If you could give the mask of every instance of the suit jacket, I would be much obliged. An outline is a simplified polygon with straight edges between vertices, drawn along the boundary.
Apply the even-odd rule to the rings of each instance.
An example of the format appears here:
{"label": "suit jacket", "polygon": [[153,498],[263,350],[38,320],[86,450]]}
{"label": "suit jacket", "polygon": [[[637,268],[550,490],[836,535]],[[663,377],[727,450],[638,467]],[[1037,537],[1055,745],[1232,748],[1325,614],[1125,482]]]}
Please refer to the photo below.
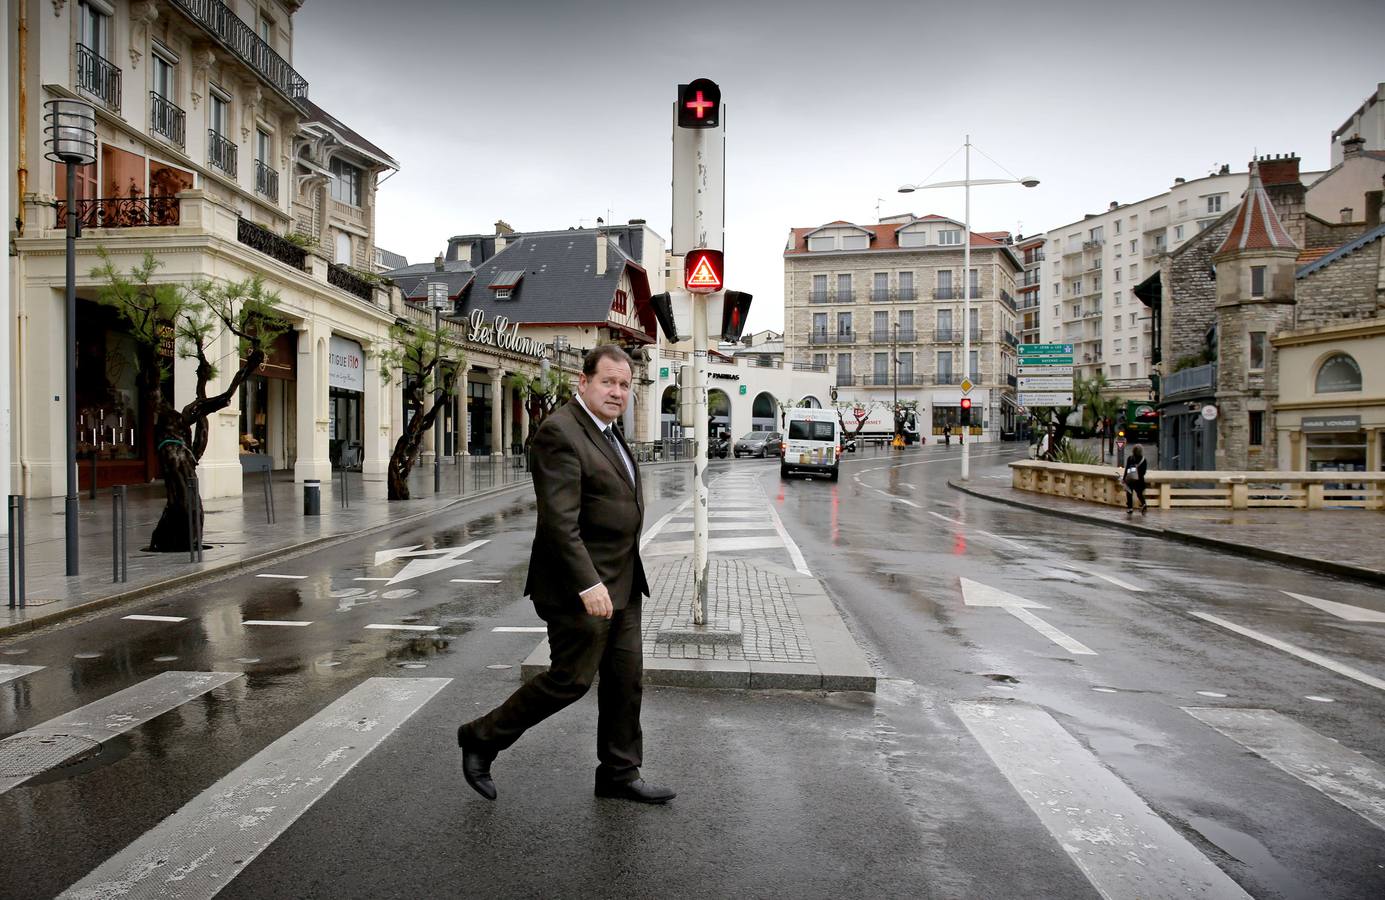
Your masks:
{"label": "suit jacket", "polygon": [[650,593],[638,550],[644,511],[638,466],[633,485],[625,465],[576,398],[547,417],[538,428],[530,448],[531,469],[538,508],[538,522],[531,553],[525,589],[542,617],[547,612],[576,612],[584,609],[578,593],[600,582],[608,588],[615,610]]}

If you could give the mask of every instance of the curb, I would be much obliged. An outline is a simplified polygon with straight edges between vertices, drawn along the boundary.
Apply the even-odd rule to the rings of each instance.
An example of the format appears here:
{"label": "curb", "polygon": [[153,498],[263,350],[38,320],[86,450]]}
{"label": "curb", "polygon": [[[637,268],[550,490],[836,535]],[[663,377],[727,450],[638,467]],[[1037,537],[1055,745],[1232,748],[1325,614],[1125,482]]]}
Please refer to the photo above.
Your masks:
{"label": "curb", "polygon": [[1276,550],[1209,537],[1181,530],[1116,521],[1082,513],[1056,509],[1007,497],[993,496],[950,480],[947,485],[952,489],[985,500],[1045,514],[1174,541],[1287,565],[1309,571],[1361,581],[1376,586],[1385,585],[1385,572],[1324,560],[1308,558]]}

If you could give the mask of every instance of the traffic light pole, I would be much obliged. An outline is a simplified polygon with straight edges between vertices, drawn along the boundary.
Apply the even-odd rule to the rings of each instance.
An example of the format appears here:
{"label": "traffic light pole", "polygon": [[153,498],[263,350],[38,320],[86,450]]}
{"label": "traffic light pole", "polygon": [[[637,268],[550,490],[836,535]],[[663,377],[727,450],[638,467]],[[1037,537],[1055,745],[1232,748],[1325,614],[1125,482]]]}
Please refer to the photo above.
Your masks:
{"label": "traffic light pole", "polygon": [[[707,620],[706,601],[708,590],[708,497],[707,474],[710,452],[706,371],[709,342],[707,316],[708,302],[702,295],[692,294],[693,328],[694,441],[693,552],[694,596],[693,603],[693,621],[695,625],[705,625]],[[707,129],[697,129],[695,158],[698,163],[698,182],[694,196],[694,213],[695,233],[701,237],[700,246],[705,246],[708,190],[714,187],[706,182],[707,166],[702,164],[708,151]]]}
{"label": "traffic light pole", "polygon": [[[962,277],[964,301],[963,312],[964,343],[963,352],[963,360],[964,380],[971,381],[970,356],[971,341],[970,316],[971,305],[970,252],[971,239],[970,226],[970,141],[968,133],[966,137],[965,170],[965,181],[964,188],[965,196],[963,240],[964,252],[964,261]],[[961,467],[961,481],[969,481],[969,455],[970,443],[966,439],[966,434],[964,430],[960,436],[962,440]],[[959,426],[969,431],[970,420],[969,415],[967,423]]]}

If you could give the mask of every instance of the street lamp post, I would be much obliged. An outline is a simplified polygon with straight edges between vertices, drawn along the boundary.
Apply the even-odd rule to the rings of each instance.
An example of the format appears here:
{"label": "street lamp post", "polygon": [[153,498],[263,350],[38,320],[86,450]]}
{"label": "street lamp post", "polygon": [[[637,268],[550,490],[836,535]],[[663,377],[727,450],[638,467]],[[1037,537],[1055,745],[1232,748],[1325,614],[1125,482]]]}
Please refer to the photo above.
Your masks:
{"label": "street lamp post", "polygon": [[76,382],[76,349],[75,345],[76,287],[75,239],[79,234],[76,179],[77,167],[94,163],[96,156],[95,109],[89,104],[75,100],[58,99],[46,102],[45,158],[66,165],[66,263],[65,344],[66,369],[65,382],[66,404],[66,489],[65,506],[66,576],[79,575],[78,498],[76,450],[77,409],[75,396]]}
{"label": "street lamp post", "polygon": [[892,443],[892,447],[901,447],[903,444],[901,431],[902,419],[900,414],[898,392],[898,352],[897,348],[899,323],[897,321],[893,323],[891,359],[892,363],[893,405],[892,412],[894,427],[894,431]]}
{"label": "street lamp post", "polygon": [[433,325],[435,333],[435,355],[433,371],[434,383],[434,490],[436,494],[441,492],[442,423],[443,413],[441,406],[441,340],[440,313],[449,303],[447,283],[434,281],[427,284],[428,301],[433,313]]}
{"label": "street lamp post", "polygon": [[[930,184],[906,184],[897,189],[899,193],[910,193],[916,190],[962,186],[965,194],[963,232],[963,247],[964,253],[962,281],[963,285],[963,327],[964,331],[963,352],[964,380],[970,379],[970,350],[971,346],[970,311],[971,288],[970,277],[970,190],[973,185],[1008,184],[1020,184],[1026,187],[1036,187],[1039,183],[1038,179],[1031,177],[1000,179],[972,179],[970,175],[970,159],[971,146],[969,133],[965,139],[965,178],[960,181],[939,182]],[[963,435],[961,462],[961,480],[969,480],[969,444]]]}

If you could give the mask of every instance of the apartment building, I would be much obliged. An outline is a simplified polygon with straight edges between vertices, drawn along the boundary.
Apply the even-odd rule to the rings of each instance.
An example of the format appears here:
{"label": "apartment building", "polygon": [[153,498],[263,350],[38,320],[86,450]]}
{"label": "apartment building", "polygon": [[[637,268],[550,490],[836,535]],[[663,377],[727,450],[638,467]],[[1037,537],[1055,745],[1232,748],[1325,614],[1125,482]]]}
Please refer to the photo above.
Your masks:
{"label": "apartment building", "polygon": [[[63,392],[67,339],[63,322],[66,217],[76,214],[82,226],[76,252],[79,451],[83,488],[94,474],[97,485],[147,482],[158,475],[152,403],[136,389],[131,335],[113,310],[95,301],[102,284],[90,275],[102,248],[126,272],[151,251],[160,264],[155,280],[185,285],[204,279],[242,280],[257,275],[280,296],[280,313],[292,325],[228,408],[213,418],[198,477],[204,497],[240,494],[243,470],[291,469],[298,479],[329,479],[334,465],[360,466],[367,478],[383,480],[393,437],[401,422],[398,387],[385,389],[376,363],[402,304],[369,270],[374,259],[374,199],[378,175],[398,167],[388,155],[308,100],[308,81],[291,66],[295,0],[231,0],[226,2],[91,0],[52,4],[26,1],[8,5],[6,27],[20,49],[6,76],[15,127],[6,136],[19,173],[8,211],[14,250],[8,282],[13,306],[4,333],[14,426],[11,437],[11,490],[38,498],[63,493],[67,404],[53,402]],[[52,99],[81,99],[96,107],[97,159],[79,171],[76,196],[67,197],[65,167],[44,159],[43,104]],[[195,361],[178,359],[171,339],[166,351],[176,406],[193,399]],[[237,346],[227,335],[215,348],[219,371],[208,391],[225,390],[236,370]]]}
{"label": "apartment building", "polygon": [[[837,400],[890,408],[895,400],[917,402],[919,429],[940,436],[944,425],[958,425],[964,374],[972,380],[973,433],[982,440],[995,440],[1014,425],[1018,307],[1013,295],[1024,267],[1008,232],[970,233],[971,269],[963,273],[963,224],[942,216],[904,214],[866,226],[840,220],[817,227],[792,228],[785,249],[785,358],[791,363],[826,368],[832,374]],[[964,328],[970,330],[970,358],[963,360]],[[970,316],[964,319],[964,287],[970,295]]]}
{"label": "apartment building", "polygon": [[1022,344],[1042,343],[1041,317],[1043,297],[1042,292],[1043,275],[1042,266],[1046,256],[1045,251],[1046,238],[1042,235],[1026,237],[1020,235],[1015,240],[1015,249],[1022,259],[1023,271],[1017,284],[1017,300],[1019,311],[1019,339]]}

